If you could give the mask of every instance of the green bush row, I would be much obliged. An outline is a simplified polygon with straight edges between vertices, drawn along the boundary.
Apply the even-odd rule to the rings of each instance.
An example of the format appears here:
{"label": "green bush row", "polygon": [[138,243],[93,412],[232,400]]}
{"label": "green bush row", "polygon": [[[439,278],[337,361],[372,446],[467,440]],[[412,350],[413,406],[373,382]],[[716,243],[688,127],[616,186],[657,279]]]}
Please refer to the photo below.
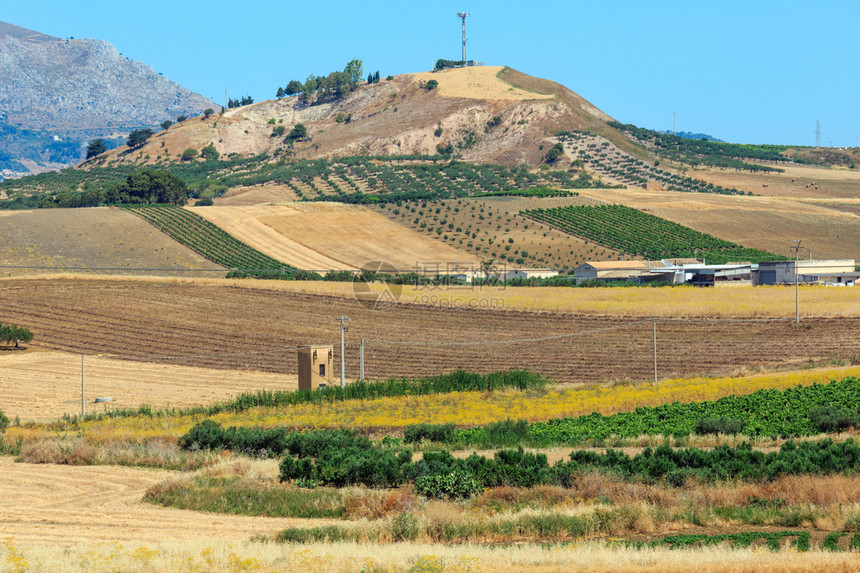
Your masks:
{"label": "green bush row", "polygon": [[658,483],[679,487],[691,479],[711,482],[725,480],[769,481],[784,475],[855,473],[860,469],[860,447],[851,439],[838,443],[828,439],[817,442],[785,442],[779,451],[767,453],[753,449],[747,441],[735,447],[722,445],[710,450],[695,448],[674,449],[668,446],[647,449],[633,457],[611,449],[601,453],[583,450],[572,451],[569,461],[562,460],[550,465],[545,454],[524,452],[522,448],[497,451],[492,458],[473,454],[463,459],[456,458],[446,451],[427,451],[420,460],[412,462],[411,450],[394,451],[371,446],[328,447],[313,455],[285,455],[280,466],[281,481],[303,480],[341,487],[359,483],[374,487],[390,487],[406,482],[414,483],[417,492],[430,497],[468,497],[483,488],[506,486],[528,488],[543,484],[570,487],[576,476],[592,471],[606,472],[634,482]]}

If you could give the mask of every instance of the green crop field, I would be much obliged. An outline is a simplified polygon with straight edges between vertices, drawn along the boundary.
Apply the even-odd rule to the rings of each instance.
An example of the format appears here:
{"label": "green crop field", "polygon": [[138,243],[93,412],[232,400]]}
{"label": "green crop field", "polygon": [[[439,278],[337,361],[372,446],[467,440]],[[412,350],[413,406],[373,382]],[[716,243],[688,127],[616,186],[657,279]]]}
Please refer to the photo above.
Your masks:
{"label": "green crop field", "polygon": [[704,257],[707,262],[716,264],[731,261],[747,261],[756,263],[765,260],[784,260],[781,256],[735,244],[623,205],[603,205],[599,206],[576,206],[526,210],[523,214],[536,220],[546,223],[571,234],[620,250],[652,259]]}
{"label": "green crop field", "polygon": [[255,271],[275,271],[294,270],[293,268],[266,255],[239,241],[209,221],[187,210],[171,205],[155,205],[142,204],[123,206],[127,210],[140,216],[176,240],[217,264],[228,268]]}

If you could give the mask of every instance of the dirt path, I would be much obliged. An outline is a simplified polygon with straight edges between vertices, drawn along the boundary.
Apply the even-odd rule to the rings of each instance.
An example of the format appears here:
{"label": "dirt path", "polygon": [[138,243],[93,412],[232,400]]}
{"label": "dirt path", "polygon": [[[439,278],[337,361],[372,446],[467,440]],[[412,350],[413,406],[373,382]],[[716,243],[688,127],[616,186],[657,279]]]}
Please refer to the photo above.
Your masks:
{"label": "dirt path", "polygon": [[16,542],[73,545],[81,542],[110,541],[161,542],[201,538],[237,541],[259,534],[270,534],[284,528],[297,525],[308,526],[318,525],[328,521],[220,515],[157,507],[140,501],[147,488],[169,477],[173,472],[106,466],[88,466],[80,467],[15,463],[11,458],[3,456],[0,460],[0,474],[3,478],[3,486],[0,490],[0,539],[13,536]]}

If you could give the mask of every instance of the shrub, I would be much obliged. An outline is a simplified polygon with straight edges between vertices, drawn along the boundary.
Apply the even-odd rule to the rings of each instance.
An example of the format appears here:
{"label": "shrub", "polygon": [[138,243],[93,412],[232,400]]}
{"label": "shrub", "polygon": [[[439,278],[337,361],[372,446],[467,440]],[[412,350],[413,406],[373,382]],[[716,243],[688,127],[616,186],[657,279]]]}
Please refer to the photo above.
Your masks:
{"label": "shrub", "polygon": [[516,421],[508,420],[488,424],[485,429],[487,440],[491,443],[501,446],[515,446],[528,437],[529,429],[529,425],[527,421],[521,419]]}
{"label": "shrub", "polygon": [[419,533],[420,529],[418,520],[416,516],[407,512],[402,512],[393,519],[391,525],[391,530],[393,541],[408,541],[416,539]]}
{"label": "shrub", "polygon": [[220,156],[219,152],[215,149],[214,145],[210,144],[201,150],[201,154],[205,159],[210,160],[218,160]]}
{"label": "shrub", "polygon": [[710,434],[736,434],[741,433],[746,425],[744,420],[722,417],[710,418],[700,418],[696,423],[694,432],[699,435]]}
{"label": "shrub", "polygon": [[455,470],[447,474],[427,475],[421,476],[415,480],[415,486],[414,490],[417,494],[436,499],[460,499],[469,498],[482,490],[481,484],[470,473],[460,470]]}
{"label": "shrub", "polygon": [[809,411],[809,418],[812,424],[820,431],[824,433],[830,433],[845,430],[858,424],[858,417],[855,413],[830,405],[811,408]]}
{"label": "shrub", "polygon": [[454,431],[456,427],[452,422],[445,424],[419,424],[409,425],[404,428],[404,442],[409,443],[416,443],[425,440],[436,442],[449,443],[453,441]]}
{"label": "shrub", "polygon": [[0,410],[0,433],[6,432],[5,431],[8,426],[10,422],[9,418],[4,414],[2,410]]}
{"label": "shrub", "polygon": [[196,159],[198,156],[198,151],[193,148],[188,148],[182,153],[181,158],[182,161],[190,161]]}

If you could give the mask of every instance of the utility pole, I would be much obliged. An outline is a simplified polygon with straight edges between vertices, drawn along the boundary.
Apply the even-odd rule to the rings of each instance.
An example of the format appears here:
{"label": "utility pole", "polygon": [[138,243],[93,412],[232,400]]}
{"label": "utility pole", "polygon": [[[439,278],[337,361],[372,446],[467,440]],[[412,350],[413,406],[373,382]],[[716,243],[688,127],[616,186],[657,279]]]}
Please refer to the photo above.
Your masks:
{"label": "utility pole", "polygon": [[345,333],[348,329],[344,322],[350,319],[342,315],[339,319],[340,325],[341,347],[341,355],[340,359],[341,373],[341,387],[345,389]]}
{"label": "utility pole", "polygon": [[653,340],[654,362],[654,382],[657,383],[657,348],[656,329],[656,325],[657,321],[654,317],[653,324]]}
{"label": "utility pole", "polygon": [[360,347],[360,380],[363,381],[365,380],[365,362],[364,358],[365,340],[361,338]]}
{"label": "utility pole", "polygon": [[81,417],[84,418],[85,416],[85,357],[83,354],[81,357]]}
{"label": "utility pole", "polygon": [[796,298],[796,325],[799,325],[799,289],[798,264],[799,252],[801,240],[795,240],[792,248],[795,252],[794,276],[795,280]]}

